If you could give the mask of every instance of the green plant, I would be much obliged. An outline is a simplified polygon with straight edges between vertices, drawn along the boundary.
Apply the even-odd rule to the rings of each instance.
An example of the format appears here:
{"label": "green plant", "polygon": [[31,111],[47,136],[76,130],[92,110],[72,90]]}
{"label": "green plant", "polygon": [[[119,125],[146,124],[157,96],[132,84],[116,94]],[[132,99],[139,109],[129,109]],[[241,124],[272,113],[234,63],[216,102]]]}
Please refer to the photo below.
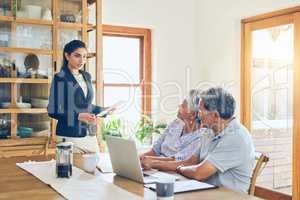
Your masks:
{"label": "green plant", "polygon": [[122,127],[121,120],[117,118],[113,118],[107,122],[103,122],[101,129],[102,136],[103,140],[106,140],[106,136],[109,136],[122,137],[122,133],[121,131]]}
{"label": "green plant", "polygon": [[144,114],[139,122],[138,121],[135,127],[135,135],[138,140],[142,143],[146,142],[145,141],[145,139],[149,139],[155,133],[160,134],[161,130],[166,128],[167,126],[168,125],[164,123],[160,123],[156,125],[154,125],[153,121],[149,116],[145,116]]}

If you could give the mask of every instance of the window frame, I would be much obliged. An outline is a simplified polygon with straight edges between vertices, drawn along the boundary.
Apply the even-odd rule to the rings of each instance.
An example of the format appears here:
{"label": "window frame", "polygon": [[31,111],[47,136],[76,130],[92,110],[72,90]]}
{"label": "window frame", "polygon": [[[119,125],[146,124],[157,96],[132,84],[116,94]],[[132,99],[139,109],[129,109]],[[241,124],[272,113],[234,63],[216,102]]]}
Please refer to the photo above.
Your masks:
{"label": "window frame", "polygon": [[103,79],[101,100],[104,102],[104,91],[103,93],[105,87],[128,87],[126,88],[135,87],[141,87],[142,95],[142,109],[141,107],[142,113],[140,114],[150,116],[152,107],[151,93],[152,87],[151,89],[152,83],[152,67],[151,58],[152,54],[151,45],[151,29],[122,26],[108,25],[102,25],[102,36],[123,37],[132,38],[136,38],[140,39],[140,75],[139,73],[140,80],[140,84],[112,83],[104,83]]}

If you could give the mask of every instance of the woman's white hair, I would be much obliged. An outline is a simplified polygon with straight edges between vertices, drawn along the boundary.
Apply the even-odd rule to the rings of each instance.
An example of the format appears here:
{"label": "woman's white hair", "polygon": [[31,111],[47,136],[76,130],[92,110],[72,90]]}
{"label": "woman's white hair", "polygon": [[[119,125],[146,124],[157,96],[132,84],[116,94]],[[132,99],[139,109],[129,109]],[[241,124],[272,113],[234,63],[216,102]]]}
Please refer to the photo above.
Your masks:
{"label": "woman's white hair", "polygon": [[190,112],[198,112],[199,110],[199,103],[200,99],[199,96],[200,92],[195,89],[193,89],[189,91],[189,94],[187,98],[186,99],[188,106],[189,113]]}

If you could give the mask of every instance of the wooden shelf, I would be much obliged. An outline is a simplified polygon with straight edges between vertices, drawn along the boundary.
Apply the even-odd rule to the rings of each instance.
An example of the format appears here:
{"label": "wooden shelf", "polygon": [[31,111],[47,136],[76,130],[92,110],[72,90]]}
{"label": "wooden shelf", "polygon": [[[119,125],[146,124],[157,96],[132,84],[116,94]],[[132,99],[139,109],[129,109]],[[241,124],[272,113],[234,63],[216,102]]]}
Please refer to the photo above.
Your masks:
{"label": "wooden shelf", "polygon": [[18,113],[31,114],[35,113],[33,114],[43,113],[47,113],[47,109],[45,108],[4,108],[0,108],[0,113]]}
{"label": "wooden shelf", "polygon": [[87,58],[92,58],[96,57],[96,53],[88,53]]}
{"label": "wooden shelf", "polygon": [[[96,57],[96,53],[88,53],[87,57],[88,59],[95,58]],[[58,53],[58,57],[61,58],[62,58],[63,51],[57,51]]]}
{"label": "wooden shelf", "polygon": [[53,25],[53,21],[40,19],[21,18],[18,18],[18,16],[15,20],[14,17],[8,16],[0,16],[0,21],[11,22],[13,22],[25,24],[44,25],[50,26]]}
{"label": "wooden shelf", "polygon": [[23,48],[7,47],[0,47],[0,52],[18,53],[28,53],[39,54],[52,55],[53,53],[53,51],[51,50],[43,49],[39,49]]}
{"label": "wooden shelf", "polygon": [[21,18],[18,18],[14,19],[14,17],[8,16],[0,16],[0,21],[12,22],[15,21],[17,23],[31,24],[38,25],[46,25],[50,26],[53,25],[53,21],[40,19]]}
{"label": "wooden shelf", "polygon": [[[58,22],[58,28],[63,29],[63,28],[68,29],[81,30],[83,28],[83,24],[81,23],[62,22]],[[87,27],[88,31],[87,29],[88,32],[92,31],[96,29],[96,26],[92,24],[88,24]]]}
{"label": "wooden shelf", "polygon": [[12,22],[14,19],[13,17],[9,16],[0,16],[0,21]]}
{"label": "wooden shelf", "polygon": [[[45,144],[41,145],[43,144],[39,145],[25,145],[19,146],[15,147],[17,146],[1,147],[0,145],[0,151],[9,151],[22,150],[37,149],[45,148]],[[23,139],[25,138],[20,138]]]}
{"label": "wooden shelf", "polygon": [[63,29],[63,28],[68,29],[81,30],[83,26],[81,23],[76,23],[62,22],[58,22],[58,28]]}
{"label": "wooden shelf", "polygon": [[16,21],[18,23],[30,24],[39,25],[46,25],[50,26],[53,25],[53,21],[47,20],[37,19],[21,18],[16,18],[15,22]]}
{"label": "wooden shelf", "polygon": [[[90,53],[88,53],[87,58],[92,58],[96,57],[96,53],[92,52]],[[58,50],[58,54],[60,57],[63,53],[63,51]]]}
{"label": "wooden shelf", "polygon": [[48,139],[48,137],[31,137],[33,138],[28,138],[10,139],[0,139],[0,147],[20,146],[29,145],[41,145],[46,143]]}
{"label": "wooden shelf", "polygon": [[88,24],[87,27],[88,30],[86,31],[88,32],[92,31],[96,29],[96,25]]}
{"label": "wooden shelf", "polygon": [[24,78],[0,78],[0,83],[23,83],[27,84],[25,83],[32,84],[49,84],[52,82],[48,79],[40,79]]}

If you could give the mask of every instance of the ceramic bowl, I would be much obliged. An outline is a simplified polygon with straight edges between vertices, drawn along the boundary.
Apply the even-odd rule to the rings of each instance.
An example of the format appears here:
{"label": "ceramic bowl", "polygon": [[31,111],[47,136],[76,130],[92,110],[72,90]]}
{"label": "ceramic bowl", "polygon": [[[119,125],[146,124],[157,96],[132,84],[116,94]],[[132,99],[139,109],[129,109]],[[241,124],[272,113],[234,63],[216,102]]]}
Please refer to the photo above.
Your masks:
{"label": "ceramic bowl", "polygon": [[16,107],[21,108],[31,108],[31,104],[30,103],[18,102],[16,106]]}
{"label": "ceramic bowl", "polygon": [[39,19],[41,18],[42,8],[41,6],[31,5],[26,5],[25,8],[26,14],[28,18]]}
{"label": "ceramic bowl", "polygon": [[38,108],[46,108],[48,106],[49,100],[47,99],[35,98],[31,98],[31,103],[33,107]]}
{"label": "ceramic bowl", "polygon": [[9,133],[9,129],[0,129],[0,139],[6,139],[7,138]]}
{"label": "ceramic bowl", "polygon": [[27,16],[27,12],[23,10],[19,10],[21,11],[17,11],[17,17],[24,18],[28,17]]}
{"label": "ceramic bowl", "polygon": [[42,121],[38,122],[34,122],[25,124],[29,126],[32,128],[33,128],[34,131],[38,131],[49,130],[50,128],[50,121]]}
{"label": "ceramic bowl", "polygon": [[[18,102],[16,105],[17,108],[31,108],[31,104],[30,103]],[[11,104],[10,102],[1,102],[0,105],[1,108],[10,108]]]}
{"label": "ceramic bowl", "polygon": [[34,137],[43,137],[48,136],[49,138],[50,134],[50,131],[48,130],[44,130],[42,131],[37,131],[32,133],[31,136]]}
{"label": "ceramic bowl", "polygon": [[0,105],[1,108],[9,108],[11,104],[10,102],[1,102]]}
{"label": "ceramic bowl", "polygon": [[33,129],[28,127],[19,126],[17,130],[17,136],[19,136],[21,138],[26,138],[30,137],[33,131]]}

